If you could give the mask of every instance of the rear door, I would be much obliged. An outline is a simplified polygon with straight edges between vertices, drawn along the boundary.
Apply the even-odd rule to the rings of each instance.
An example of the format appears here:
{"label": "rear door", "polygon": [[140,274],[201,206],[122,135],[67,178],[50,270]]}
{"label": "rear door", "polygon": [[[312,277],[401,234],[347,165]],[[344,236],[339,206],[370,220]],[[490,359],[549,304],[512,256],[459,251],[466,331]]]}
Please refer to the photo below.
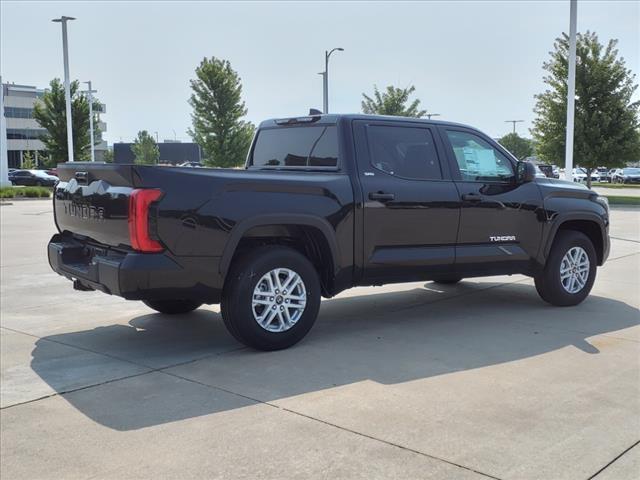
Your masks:
{"label": "rear door", "polygon": [[486,270],[490,263],[498,269],[518,269],[536,255],[539,247],[545,218],[540,190],[535,182],[518,183],[515,176],[516,162],[494,141],[477,131],[460,127],[439,127],[448,154],[449,162],[460,195],[461,207],[460,225],[456,250],[456,265],[463,270],[476,268],[491,273]]}
{"label": "rear door", "polygon": [[443,147],[437,135],[428,124],[416,122],[355,121],[354,126],[358,171],[364,198],[363,247],[364,283],[399,281],[427,278],[433,273],[449,269],[454,264],[456,238],[459,219],[458,194],[445,161]]}

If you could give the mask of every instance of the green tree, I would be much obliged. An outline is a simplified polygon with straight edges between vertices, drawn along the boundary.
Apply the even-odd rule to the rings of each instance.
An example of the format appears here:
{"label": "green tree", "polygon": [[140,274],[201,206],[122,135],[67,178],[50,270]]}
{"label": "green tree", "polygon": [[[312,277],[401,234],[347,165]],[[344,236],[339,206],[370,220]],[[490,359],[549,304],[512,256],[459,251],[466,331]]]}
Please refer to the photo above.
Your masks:
{"label": "green tree", "polygon": [[108,148],[108,149],[104,151],[103,157],[103,161],[106,163],[113,163],[114,158],[113,149]]}
{"label": "green tree", "polygon": [[34,157],[33,153],[30,151],[26,151],[23,153],[22,160],[22,167],[20,168],[27,170],[35,169],[37,168],[37,164]]}
{"label": "green tree", "polygon": [[512,132],[499,139],[499,143],[513,154],[517,158],[521,160],[532,155],[534,151],[532,141],[529,139],[521,137],[516,133]]}
{"label": "green tree", "polygon": [[420,118],[426,116],[426,110],[419,110],[420,99],[413,100],[408,106],[409,97],[415,92],[415,87],[411,86],[407,88],[398,88],[391,86],[387,86],[385,91],[381,93],[374,84],[374,91],[373,98],[363,93],[364,98],[361,103],[363,113],[367,114],[388,115],[410,117]]}
{"label": "green tree", "polygon": [[[46,90],[42,98],[35,102],[33,116],[47,133],[41,138],[49,154],[50,162],[54,164],[68,161],[66,115],[66,105],[64,87],[57,77],[50,82],[50,89]],[[88,160],[90,156],[89,105],[88,99],[79,90],[79,81],[73,81],[70,86],[72,102],[72,120],[74,156],[76,161]],[[98,123],[96,114],[94,120],[94,136],[97,142],[101,131],[96,127]],[[94,99],[94,109],[99,109],[99,101]]]}
{"label": "green tree", "polygon": [[157,164],[159,159],[159,148],[154,138],[146,130],[138,131],[138,134],[131,148],[134,155],[136,164]]}
{"label": "green tree", "polygon": [[[632,100],[632,96],[637,87],[634,83],[635,76],[626,66],[623,58],[618,57],[617,40],[610,40],[606,46],[600,43],[596,34],[588,31],[577,35],[576,94],[574,144],[574,163],[586,169],[588,186],[591,187],[591,171],[600,166],[612,168],[621,166],[640,157],[640,133],[638,115],[640,102]],[[559,164],[564,157],[566,124],[566,110],[569,38],[564,34],[555,41],[551,57],[543,66],[547,73],[544,80],[548,87],[543,93],[537,95],[534,111],[537,115],[532,131],[538,155],[549,163]]]}
{"label": "green tree", "polygon": [[248,113],[241,96],[242,92],[241,80],[228,61],[212,57],[209,59],[205,57],[195,71],[196,78],[190,81],[192,92],[189,102],[193,108],[192,119],[192,128],[188,131],[194,141],[201,146],[205,157],[204,163],[211,166],[230,167],[243,165],[255,130],[251,123],[241,119]]}

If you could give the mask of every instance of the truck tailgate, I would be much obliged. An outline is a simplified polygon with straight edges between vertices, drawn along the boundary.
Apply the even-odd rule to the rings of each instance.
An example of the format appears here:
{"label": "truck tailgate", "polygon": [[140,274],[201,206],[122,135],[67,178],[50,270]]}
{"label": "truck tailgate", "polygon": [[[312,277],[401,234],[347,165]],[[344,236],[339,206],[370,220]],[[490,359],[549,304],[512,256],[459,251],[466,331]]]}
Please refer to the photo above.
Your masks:
{"label": "truck tailgate", "polygon": [[60,232],[68,232],[87,237],[99,243],[116,247],[122,246],[129,247],[130,243],[128,223],[129,198],[134,187],[135,170],[133,166],[129,165],[97,164],[76,162],[78,163],[58,165],[58,173],[60,180],[56,186],[54,194],[54,208],[55,220]]}

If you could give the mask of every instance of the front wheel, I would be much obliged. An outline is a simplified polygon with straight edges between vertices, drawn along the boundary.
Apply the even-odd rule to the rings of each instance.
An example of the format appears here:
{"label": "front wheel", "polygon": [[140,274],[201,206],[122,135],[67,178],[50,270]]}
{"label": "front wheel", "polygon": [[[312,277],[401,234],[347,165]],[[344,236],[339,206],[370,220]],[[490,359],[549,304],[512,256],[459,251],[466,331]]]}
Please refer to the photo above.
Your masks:
{"label": "front wheel", "polygon": [[301,340],[309,331],[315,322],[320,306],[320,285],[317,272],[308,259],[294,249],[277,246],[267,246],[253,250],[233,265],[225,283],[221,307],[224,322],[231,334],[239,341],[252,348],[269,351],[287,348]]}
{"label": "front wheel", "polygon": [[543,271],[535,277],[535,286],[541,298],[552,305],[561,306],[572,306],[581,303],[589,294],[595,281],[597,261],[596,253],[592,243],[589,238],[580,232],[567,230],[559,232],[555,240]]}
{"label": "front wheel", "polygon": [[203,303],[189,300],[144,300],[143,303],[149,307],[161,313],[168,314],[181,314],[188,313],[200,307]]}

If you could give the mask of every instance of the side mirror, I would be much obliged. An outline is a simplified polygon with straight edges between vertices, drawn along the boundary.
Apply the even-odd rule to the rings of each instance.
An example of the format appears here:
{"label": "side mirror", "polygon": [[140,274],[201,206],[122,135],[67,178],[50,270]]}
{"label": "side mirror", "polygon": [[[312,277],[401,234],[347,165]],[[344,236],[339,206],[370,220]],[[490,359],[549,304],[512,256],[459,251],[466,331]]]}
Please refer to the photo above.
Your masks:
{"label": "side mirror", "polygon": [[524,161],[520,161],[517,165],[517,183],[525,183],[533,181],[536,177],[536,170],[534,164],[530,162]]}

